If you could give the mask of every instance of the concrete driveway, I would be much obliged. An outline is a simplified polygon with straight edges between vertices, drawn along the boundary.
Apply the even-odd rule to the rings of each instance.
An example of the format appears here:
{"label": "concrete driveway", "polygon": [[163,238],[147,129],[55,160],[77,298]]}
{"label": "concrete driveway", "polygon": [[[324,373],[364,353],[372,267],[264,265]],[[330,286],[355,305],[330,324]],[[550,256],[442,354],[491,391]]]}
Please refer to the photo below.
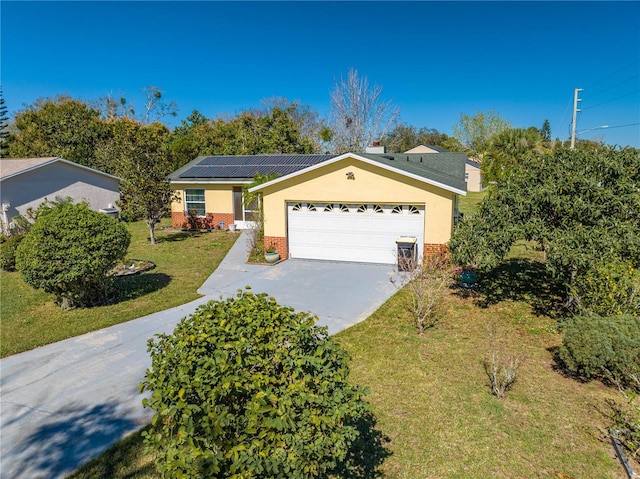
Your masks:
{"label": "concrete driveway", "polygon": [[280,304],[311,312],[319,316],[319,324],[328,326],[331,335],[365,319],[396,291],[389,279],[395,274],[391,265],[295,260],[289,260],[273,266],[247,265],[245,261],[247,249],[243,234],[216,271],[199,290],[203,297],[185,305],[2,359],[0,363],[0,478],[55,478],[62,477],[102,452],[110,445],[149,422],[152,414],[141,406],[142,395],[137,392],[150,361],[146,348],[148,339],[159,333],[170,333],[180,319],[192,313],[200,305],[212,299],[234,295],[238,290],[248,286],[256,293],[265,292],[275,297]]}

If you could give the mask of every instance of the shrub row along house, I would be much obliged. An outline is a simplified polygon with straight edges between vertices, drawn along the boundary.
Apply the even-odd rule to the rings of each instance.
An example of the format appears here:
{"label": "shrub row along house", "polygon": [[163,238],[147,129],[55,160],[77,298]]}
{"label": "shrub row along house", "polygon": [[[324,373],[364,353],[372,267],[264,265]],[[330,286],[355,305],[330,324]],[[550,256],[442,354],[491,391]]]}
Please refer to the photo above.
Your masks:
{"label": "shrub row along house", "polygon": [[226,228],[233,223],[240,229],[249,227],[256,214],[256,206],[247,207],[243,201],[244,187],[252,182],[255,175],[276,174],[277,178],[252,188],[251,192],[260,193],[262,199],[265,247],[274,246],[283,258],[298,258],[394,264],[397,260],[397,240],[401,237],[416,237],[418,256],[440,251],[450,239],[457,210],[457,196],[466,194],[465,172],[466,154],[442,152],[435,154],[389,154],[379,153],[319,155],[201,156],[174,172],[169,177],[177,198],[172,205],[172,222],[175,227],[183,226],[190,211],[208,223]]}

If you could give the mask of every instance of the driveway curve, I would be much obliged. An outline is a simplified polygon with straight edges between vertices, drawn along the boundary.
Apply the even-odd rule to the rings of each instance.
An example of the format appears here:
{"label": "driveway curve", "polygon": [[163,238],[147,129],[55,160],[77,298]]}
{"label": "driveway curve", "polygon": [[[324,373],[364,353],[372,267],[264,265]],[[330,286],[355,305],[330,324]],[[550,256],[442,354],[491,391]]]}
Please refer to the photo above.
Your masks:
{"label": "driveway curve", "polygon": [[246,264],[247,248],[246,233],[242,233],[221,264],[198,291],[203,297],[184,305],[5,358],[0,360],[0,478],[58,478],[63,477],[102,452],[112,444],[148,423],[153,415],[142,407],[138,386],[151,362],[146,349],[148,339],[159,333],[170,333],[181,319],[209,300],[230,297],[248,285],[256,293],[264,292],[275,297],[280,304],[318,315],[318,324],[328,327],[331,335],[365,319],[388,299],[396,290],[390,280],[395,275],[391,265],[299,260],[292,259],[272,266]]}

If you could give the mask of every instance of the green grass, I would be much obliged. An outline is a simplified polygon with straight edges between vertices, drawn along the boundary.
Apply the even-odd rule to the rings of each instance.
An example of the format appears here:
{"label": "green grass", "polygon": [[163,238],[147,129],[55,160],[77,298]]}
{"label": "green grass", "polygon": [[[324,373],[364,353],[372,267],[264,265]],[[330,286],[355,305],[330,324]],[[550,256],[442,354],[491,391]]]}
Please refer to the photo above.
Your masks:
{"label": "green grass", "polygon": [[487,194],[488,190],[480,192],[467,192],[466,196],[458,196],[458,207],[459,211],[465,215],[470,215],[476,213],[480,204],[482,200]]}
{"label": "green grass", "polygon": [[141,275],[117,278],[119,300],[113,304],[94,308],[63,311],[54,303],[51,295],[35,290],[23,282],[19,273],[0,271],[1,304],[0,313],[2,320],[0,351],[2,357],[123,322],[185,303],[200,297],[196,291],[215,269],[239,235],[219,230],[208,233],[189,233],[168,229],[168,219],[158,225],[156,246],[149,243],[147,226],[141,222],[127,224],[132,236],[127,258],[149,260],[156,264],[156,268]]}
{"label": "green grass", "polygon": [[[368,399],[375,411],[378,430],[389,439],[386,446],[390,454],[380,468],[384,477],[396,479],[431,478],[620,478],[622,470],[612,457],[610,444],[601,431],[608,425],[605,401],[618,395],[597,382],[580,383],[557,371],[553,353],[563,340],[554,320],[547,316],[534,314],[537,299],[552,303],[556,294],[553,284],[545,275],[540,263],[514,257],[493,277],[482,280],[493,290],[489,293],[466,294],[456,289],[449,291],[442,305],[441,322],[421,336],[417,334],[411,320],[401,306],[401,291],[365,321],[337,335],[336,340],[351,353],[351,381],[370,387]],[[145,454],[140,435],[135,434],[70,476],[76,479],[101,478],[155,478],[152,457]],[[489,349],[488,324],[496,326],[509,351],[525,358],[519,379],[503,401],[492,396],[482,362]]]}

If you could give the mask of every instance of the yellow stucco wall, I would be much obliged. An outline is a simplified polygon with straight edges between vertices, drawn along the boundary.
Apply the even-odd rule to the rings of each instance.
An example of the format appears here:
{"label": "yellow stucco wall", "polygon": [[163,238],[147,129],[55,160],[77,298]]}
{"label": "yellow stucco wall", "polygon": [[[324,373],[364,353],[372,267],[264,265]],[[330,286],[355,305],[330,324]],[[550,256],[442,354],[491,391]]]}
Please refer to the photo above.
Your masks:
{"label": "yellow stucco wall", "polygon": [[[425,206],[425,222],[424,243],[445,244],[450,238],[453,222],[453,203],[455,194],[451,192],[352,158],[342,160],[267,187],[263,191],[263,197],[265,217],[265,236],[274,237],[286,237],[286,202],[306,201],[319,203],[326,202],[381,204],[406,203]],[[346,172],[354,172],[355,180],[348,180]]]}
{"label": "yellow stucco wall", "polygon": [[207,212],[224,213],[233,214],[233,185],[199,184],[190,184],[188,185],[176,185],[172,187],[173,191],[178,195],[179,201],[172,201],[171,208],[171,212],[184,212],[185,208],[184,199],[184,189],[205,189],[205,203]]}

